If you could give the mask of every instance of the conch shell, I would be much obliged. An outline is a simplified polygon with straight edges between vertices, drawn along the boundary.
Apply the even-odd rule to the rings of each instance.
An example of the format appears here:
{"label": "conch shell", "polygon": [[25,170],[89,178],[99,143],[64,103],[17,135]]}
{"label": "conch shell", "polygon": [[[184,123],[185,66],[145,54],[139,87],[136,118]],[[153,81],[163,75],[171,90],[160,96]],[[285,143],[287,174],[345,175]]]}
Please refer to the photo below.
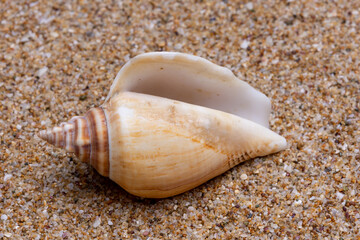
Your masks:
{"label": "conch shell", "polygon": [[176,195],[191,189],[224,172],[243,161],[259,156],[263,156],[283,150],[286,146],[286,140],[268,128],[268,120],[270,112],[270,102],[267,97],[236,77],[230,70],[216,65],[202,58],[182,53],[164,52],[140,54],[125,64],[118,74],[103,105],[89,110],[84,117],[73,117],[70,121],[50,130],[40,132],[39,136],[53,145],[75,153],[81,160],[89,163],[102,175],[108,177],[132,194],[143,197],[160,198]]}

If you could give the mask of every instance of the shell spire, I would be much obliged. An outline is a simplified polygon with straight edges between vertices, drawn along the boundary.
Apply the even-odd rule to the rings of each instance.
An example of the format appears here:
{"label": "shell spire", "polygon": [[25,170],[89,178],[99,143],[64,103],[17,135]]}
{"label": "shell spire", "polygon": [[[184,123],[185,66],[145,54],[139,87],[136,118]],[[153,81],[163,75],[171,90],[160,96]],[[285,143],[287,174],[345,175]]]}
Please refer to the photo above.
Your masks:
{"label": "shell spire", "polygon": [[68,152],[73,153],[82,161],[91,164],[101,175],[106,176],[108,175],[109,161],[108,139],[107,126],[105,114],[102,108],[93,108],[82,117],[78,116],[73,117],[70,121],[61,123],[59,126],[48,130],[39,131],[39,136],[40,138],[57,147],[64,149]]}
{"label": "shell spire", "polygon": [[67,150],[69,152],[74,152],[73,146],[72,141],[72,137],[69,137],[73,135],[74,127],[73,123],[69,122],[70,123],[62,123],[61,122],[60,127],[54,127],[53,129],[43,130],[39,132],[38,136],[42,139],[51,144],[57,147],[63,148]]}

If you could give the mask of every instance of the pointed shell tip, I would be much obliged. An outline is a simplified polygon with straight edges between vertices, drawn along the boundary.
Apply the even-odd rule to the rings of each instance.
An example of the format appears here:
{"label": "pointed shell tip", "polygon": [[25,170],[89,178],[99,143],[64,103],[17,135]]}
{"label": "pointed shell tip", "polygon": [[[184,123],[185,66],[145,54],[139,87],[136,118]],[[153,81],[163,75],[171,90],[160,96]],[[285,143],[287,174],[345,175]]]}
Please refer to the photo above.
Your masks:
{"label": "pointed shell tip", "polygon": [[47,137],[46,130],[42,130],[36,135],[41,139],[47,141]]}

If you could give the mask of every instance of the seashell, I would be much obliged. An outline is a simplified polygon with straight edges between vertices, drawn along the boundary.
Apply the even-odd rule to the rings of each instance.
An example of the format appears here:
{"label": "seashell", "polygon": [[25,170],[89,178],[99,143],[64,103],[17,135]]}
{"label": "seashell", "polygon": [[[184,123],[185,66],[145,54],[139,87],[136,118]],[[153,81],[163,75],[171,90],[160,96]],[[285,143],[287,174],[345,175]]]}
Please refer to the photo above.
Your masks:
{"label": "seashell", "polygon": [[79,159],[89,163],[102,175],[110,178],[131,194],[143,197],[160,198],[176,195],[191,189],[224,172],[245,160],[274,153],[286,148],[286,140],[268,128],[268,120],[270,112],[270,102],[267,97],[236,77],[230,70],[216,65],[205,59],[187,54],[166,52],[153,52],[139,55],[125,64],[118,74],[104,103],[99,107],[91,109],[82,117],[78,116],[74,117],[68,122],[49,130],[40,132],[39,136],[48,142],[69,152],[74,152]]}

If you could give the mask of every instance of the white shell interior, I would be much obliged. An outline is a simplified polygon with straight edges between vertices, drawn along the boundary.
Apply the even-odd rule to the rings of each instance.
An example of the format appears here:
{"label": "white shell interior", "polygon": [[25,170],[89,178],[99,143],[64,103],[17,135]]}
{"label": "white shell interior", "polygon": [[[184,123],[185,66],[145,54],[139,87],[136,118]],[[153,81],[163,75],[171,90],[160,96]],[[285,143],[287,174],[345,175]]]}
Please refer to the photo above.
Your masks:
{"label": "white shell interior", "polygon": [[268,128],[268,121],[271,108],[270,100],[266,96],[235,76],[229,69],[219,66],[203,58],[183,53],[169,52],[153,52],[139,55],[124,65],[117,75],[112,85],[108,96],[106,102],[113,96],[119,92],[128,91],[158,96],[176,100],[222,111],[236,115],[257,123]]}

